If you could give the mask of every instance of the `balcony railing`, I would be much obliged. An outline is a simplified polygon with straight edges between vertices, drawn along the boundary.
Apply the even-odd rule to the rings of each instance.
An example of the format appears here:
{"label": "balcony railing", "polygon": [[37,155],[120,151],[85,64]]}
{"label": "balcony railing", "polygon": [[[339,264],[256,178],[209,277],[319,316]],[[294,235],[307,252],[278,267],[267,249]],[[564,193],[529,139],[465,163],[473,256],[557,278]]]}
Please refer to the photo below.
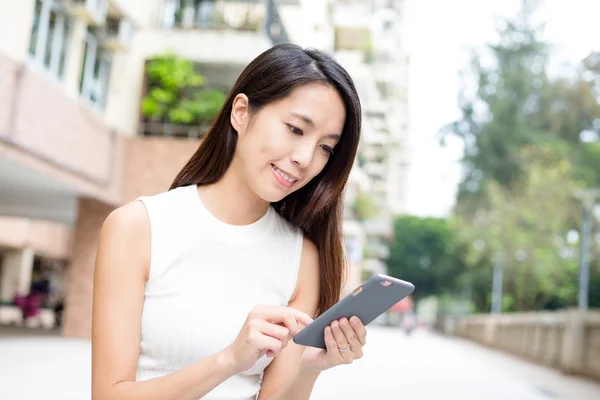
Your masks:
{"label": "balcony railing", "polygon": [[63,0],[62,5],[65,6],[69,13],[73,16],[81,19],[91,26],[98,25],[102,25],[106,17],[108,8],[108,0]]}
{"label": "balcony railing", "polygon": [[141,136],[157,136],[177,138],[202,139],[208,131],[212,121],[207,121],[198,125],[188,125],[159,122],[147,121],[141,120],[138,134]]}
{"label": "balcony railing", "polygon": [[166,0],[163,12],[162,27],[167,28],[202,29],[229,29],[234,30],[257,31],[261,28],[262,22],[264,20],[265,10],[264,4],[258,0]]}
{"label": "balcony railing", "polygon": [[230,30],[260,32],[265,32],[274,45],[288,41],[287,33],[282,23],[275,0],[166,0],[161,18],[160,25],[164,28],[195,29],[224,30]]}

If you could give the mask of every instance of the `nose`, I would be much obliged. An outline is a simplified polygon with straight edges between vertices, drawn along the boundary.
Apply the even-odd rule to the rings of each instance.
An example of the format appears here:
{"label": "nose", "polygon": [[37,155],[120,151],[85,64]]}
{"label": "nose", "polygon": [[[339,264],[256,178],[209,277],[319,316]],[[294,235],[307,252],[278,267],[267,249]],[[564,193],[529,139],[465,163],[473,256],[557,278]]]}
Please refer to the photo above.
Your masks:
{"label": "nose", "polygon": [[295,164],[302,168],[307,168],[311,163],[314,156],[314,146],[307,142],[298,145],[294,150],[291,157],[291,161]]}

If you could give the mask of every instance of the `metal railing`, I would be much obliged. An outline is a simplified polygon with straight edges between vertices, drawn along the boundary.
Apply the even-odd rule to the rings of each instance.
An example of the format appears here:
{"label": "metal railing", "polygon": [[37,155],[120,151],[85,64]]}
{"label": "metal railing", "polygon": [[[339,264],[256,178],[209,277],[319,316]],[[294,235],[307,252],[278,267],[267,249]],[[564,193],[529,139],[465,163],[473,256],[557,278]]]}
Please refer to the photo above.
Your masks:
{"label": "metal railing", "polygon": [[259,31],[264,20],[265,10],[263,2],[259,0],[167,0],[163,8],[161,25],[165,28],[200,29],[222,29],[252,31]]}
{"label": "metal railing", "polygon": [[209,121],[196,125],[186,125],[163,122],[141,121],[139,127],[138,135],[143,136],[149,136],[154,137],[158,136],[163,137],[181,138],[200,139],[204,138],[204,137],[210,128],[211,122]]}
{"label": "metal railing", "polygon": [[160,26],[164,28],[230,30],[259,32],[263,30],[273,44],[285,43],[289,41],[288,35],[283,24],[279,12],[277,0],[167,0],[160,15]]}

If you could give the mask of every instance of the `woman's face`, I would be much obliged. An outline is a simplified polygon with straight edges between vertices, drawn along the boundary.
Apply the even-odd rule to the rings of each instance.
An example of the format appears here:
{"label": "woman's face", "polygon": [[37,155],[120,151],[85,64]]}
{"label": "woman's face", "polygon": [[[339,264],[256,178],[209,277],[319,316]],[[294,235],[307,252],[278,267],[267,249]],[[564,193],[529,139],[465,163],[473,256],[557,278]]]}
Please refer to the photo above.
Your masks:
{"label": "woman's face", "polygon": [[269,202],[277,202],[306,185],[312,179],[321,172],[334,152],[336,145],[340,140],[345,120],[345,108],[342,100],[334,87],[318,82],[298,86],[285,99],[267,105],[253,116],[248,108],[247,96],[239,94],[234,101],[231,118],[231,123],[238,133],[238,141],[234,160],[234,164],[250,189],[259,197]]}

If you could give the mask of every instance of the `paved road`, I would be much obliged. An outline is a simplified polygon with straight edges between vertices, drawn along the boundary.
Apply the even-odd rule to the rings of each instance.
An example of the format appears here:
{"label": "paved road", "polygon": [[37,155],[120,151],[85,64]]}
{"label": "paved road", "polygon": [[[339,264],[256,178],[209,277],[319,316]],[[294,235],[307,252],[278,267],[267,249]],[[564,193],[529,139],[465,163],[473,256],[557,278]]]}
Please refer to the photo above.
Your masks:
{"label": "paved road", "polygon": [[[393,400],[400,399],[437,400],[441,399],[482,400],[600,400],[600,384],[576,378],[564,376],[555,371],[534,365],[509,356],[497,353],[465,341],[450,339],[424,332],[407,337],[397,330],[371,326],[364,358],[349,366],[342,366],[324,373],[317,383],[311,400],[352,399]],[[90,370],[90,346],[88,341],[63,339],[59,337],[30,337],[13,338],[0,334],[0,400],[89,400]]]}
{"label": "paved road", "polygon": [[398,329],[378,328],[370,329],[364,357],[351,365],[339,367],[325,372],[318,380],[311,400],[342,399],[361,399],[384,400],[408,399],[429,400],[447,399],[452,400],[600,400],[600,384],[563,375],[556,371],[526,362],[463,340],[452,339],[425,332],[418,332],[408,338]]}

